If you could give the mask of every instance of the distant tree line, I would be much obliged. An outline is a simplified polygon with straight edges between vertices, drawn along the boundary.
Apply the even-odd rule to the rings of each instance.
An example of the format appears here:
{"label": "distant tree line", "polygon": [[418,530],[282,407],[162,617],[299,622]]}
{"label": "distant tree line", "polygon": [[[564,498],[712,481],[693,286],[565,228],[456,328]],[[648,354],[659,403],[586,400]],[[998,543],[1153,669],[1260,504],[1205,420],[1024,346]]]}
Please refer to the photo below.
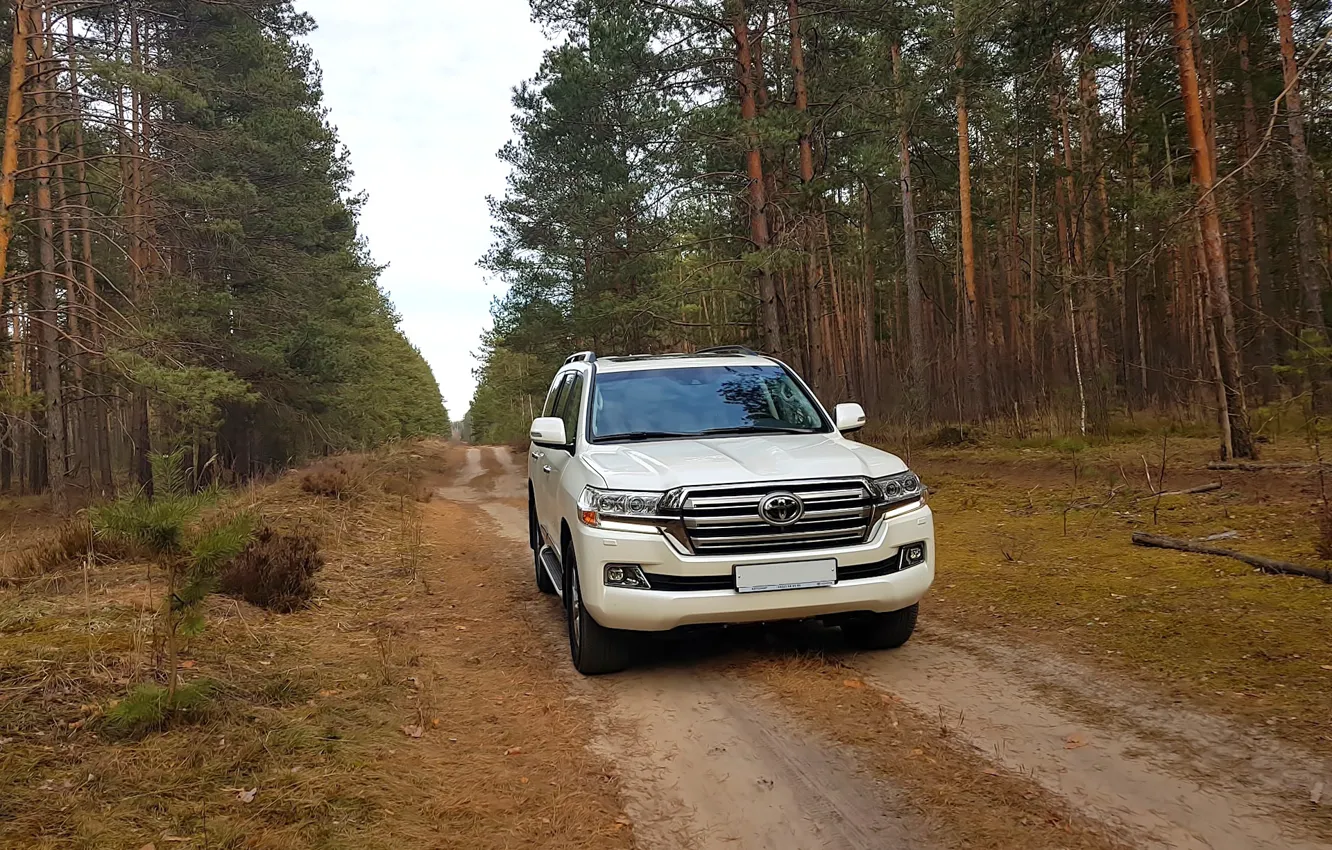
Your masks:
{"label": "distant tree line", "polygon": [[98,498],[129,482],[151,487],[150,454],[157,448],[189,447],[188,462],[199,478],[225,469],[241,477],[313,454],[422,434],[448,433],[449,421],[431,370],[401,332],[356,225],[361,198],[350,194],[348,160],[323,112],[318,72],[301,38],[313,25],[286,0],[6,0],[0,18],[11,38],[2,73],[8,80],[0,187],[0,493],[49,491],[58,510]]}
{"label": "distant tree line", "polygon": [[1225,456],[1251,456],[1269,405],[1296,403],[1329,410],[1326,297],[1332,246],[1329,13],[1327,0],[1105,0],[954,0],[532,0],[535,18],[560,36],[536,76],[514,94],[516,139],[500,155],[513,169],[507,191],[492,204],[500,226],[484,265],[510,288],[495,305],[472,414],[477,435],[507,436],[539,400],[561,354],[583,348],[627,353],[745,342],[790,359],[828,403],[856,397],[874,414],[913,423],[1057,420],[1066,431],[1104,432],[1115,415],[1149,409],[1216,422]]}

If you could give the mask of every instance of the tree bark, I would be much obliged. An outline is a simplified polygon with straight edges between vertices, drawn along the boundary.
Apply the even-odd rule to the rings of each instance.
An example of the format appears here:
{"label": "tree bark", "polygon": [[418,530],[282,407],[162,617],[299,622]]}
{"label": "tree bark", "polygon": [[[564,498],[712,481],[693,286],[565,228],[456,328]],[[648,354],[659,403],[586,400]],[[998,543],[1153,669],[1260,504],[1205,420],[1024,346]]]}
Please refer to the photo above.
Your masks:
{"label": "tree bark", "polygon": [[1242,383],[1243,372],[1229,293],[1227,266],[1213,181],[1215,171],[1211,157],[1211,144],[1203,124],[1202,107],[1192,37],[1189,0],[1172,0],[1182,93],[1194,163],[1193,174],[1198,196],[1198,209],[1206,268],[1207,296],[1204,300],[1216,335],[1230,437],[1229,444],[1222,446],[1223,457],[1256,458],[1256,448],[1249,424]]}
{"label": "tree bark", "polygon": [[[24,98],[23,91],[28,62],[27,17],[24,0],[14,0],[12,48],[6,116],[4,132],[3,152],[0,156],[0,281],[8,274],[7,260],[13,232],[13,220],[20,135],[20,117],[23,111]],[[23,367],[20,342],[22,333],[20,318],[21,283],[0,286],[0,299],[8,290],[11,309],[9,335],[13,355],[9,370],[10,391],[17,395],[21,388]]]}
{"label": "tree bark", "polygon": [[[749,187],[751,240],[756,251],[763,253],[770,247],[763,170],[759,138],[754,125],[757,117],[752,61],[750,52],[748,20],[743,0],[736,0],[733,18],[733,33],[737,47],[737,72],[742,118],[745,124],[747,137],[746,168]],[[776,354],[782,353],[782,346],[775,288],[763,257],[756,272],[760,305],[760,323],[765,349]]]}
{"label": "tree bark", "polygon": [[[1308,343],[1318,349],[1326,349],[1327,341],[1322,302],[1322,282],[1318,266],[1319,258],[1313,197],[1314,177],[1307,146],[1295,48],[1290,0],[1274,0],[1276,6],[1292,167],[1292,180],[1297,208],[1297,264],[1301,294],[1302,314],[1306,332],[1314,334]],[[1310,383],[1314,410],[1321,413],[1332,407],[1332,400],[1325,385],[1326,369],[1320,364],[1310,369]],[[1320,350],[1311,354],[1311,362],[1325,359],[1325,352]]]}
{"label": "tree bark", "polygon": [[[1147,394],[1147,378],[1139,275],[1134,266],[1136,254],[1136,229],[1134,221],[1134,205],[1130,203],[1126,208],[1124,227],[1124,345],[1126,365],[1125,381],[1131,408],[1144,406]],[[1126,193],[1129,198],[1134,197],[1138,166],[1138,153],[1133,134],[1134,119],[1136,106],[1136,79],[1137,67],[1133,56],[1135,30],[1130,19],[1125,28],[1124,39],[1125,91],[1123,99],[1123,123],[1127,137],[1128,158],[1126,176]]]}
{"label": "tree bark", "polygon": [[[75,169],[79,202],[81,272],[83,289],[81,303],[88,344],[94,351],[102,351],[100,308],[96,271],[94,267],[92,220],[87,172],[81,96],[76,52],[72,48],[74,41],[74,17],[70,15],[66,17],[68,42],[71,46],[68,68],[75,148]],[[94,371],[88,375],[90,388],[96,397],[87,405],[86,416],[95,473],[93,477],[103,496],[108,495],[114,489],[105,399],[107,387],[101,376]]]}
{"label": "tree bark", "polygon": [[955,35],[957,39],[955,63],[958,76],[956,98],[958,141],[960,224],[964,310],[964,345],[966,349],[968,404],[973,419],[980,419],[984,408],[981,383],[981,370],[978,345],[978,329],[979,313],[977,299],[973,231],[968,116],[964,76],[964,56],[960,23],[955,17]]}
{"label": "tree bark", "polygon": [[[130,183],[130,214],[134,223],[130,233],[133,288],[133,298],[138,302],[147,298],[148,271],[151,263],[148,233],[149,209],[145,191],[144,159],[148,155],[147,134],[148,102],[137,88],[131,87],[129,137],[133,154],[128,163]],[[151,460],[152,449],[148,393],[145,387],[133,385],[130,389],[129,408],[129,428],[132,447],[132,471],[136,481],[145,494],[152,496],[154,489]],[[130,9],[131,62],[136,71],[143,73],[143,62],[140,33],[140,22],[135,10]]]}
{"label": "tree bark", "polygon": [[47,56],[44,10],[29,9],[30,46],[37,72],[34,76],[36,177],[36,206],[41,273],[38,289],[36,317],[41,381],[45,414],[47,475],[53,511],[58,514],[67,513],[69,506],[67,471],[68,451],[62,379],[55,243],[55,216],[52,195],[52,156],[49,132],[49,83],[43,78],[50,76]]}
{"label": "tree bark", "polygon": [[830,389],[831,374],[829,345],[832,335],[827,316],[824,271],[820,252],[821,228],[808,194],[814,175],[811,133],[807,116],[808,92],[800,24],[800,12],[797,0],[788,0],[789,53],[793,76],[794,105],[801,124],[798,146],[798,174],[806,194],[800,201],[805,210],[799,230],[803,243],[802,248],[805,254],[805,299],[807,306],[807,332],[810,336],[811,378],[817,393],[826,394]]}
{"label": "tree bark", "polygon": [[1250,63],[1250,44],[1247,32],[1241,32],[1238,43],[1239,63],[1243,101],[1242,132],[1240,136],[1240,161],[1248,164],[1242,173],[1244,188],[1241,205],[1241,228],[1244,244],[1246,282],[1245,293],[1250,339],[1256,345],[1259,360],[1258,383],[1263,401],[1270,402],[1277,396],[1273,368],[1277,361],[1275,342],[1270,325],[1271,282],[1269,245],[1266,221],[1262,211],[1265,207],[1264,198],[1265,157],[1259,155],[1261,141],[1258,128]]}
{"label": "tree bark", "polygon": [[[1071,268],[1065,284],[1070,288],[1069,299],[1077,312],[1075,344],[1079,346],[1081,366],[1092,372],[1098,371],[1099,347],[1097,336],[1098,321],[1094,298],[1090,290],[1086,249],[1090,247],[1090,223],[1085,214],[1084,205],[1080,202],[1074,175],[1073,149],[1064,79],[1064,68],[1061,54],[1056,47],[1053,59],[1054,83],[1054,106],[1059,126],[1058,144],[1063,168],[1063,188],[1068,231],[1067,236]],[[1086,389],[1084,382],[1079,380],[1079,392],[1085,406]]]}
{"label": "tree bark", "polygon": [[[1092,237],[1087,252],[1089,264],[1097,249],[1103,253],[1106,278],[1105,291],[1109,293],[1112,306],[1118,306],[1112,313],[1111,321],[1117,319],[1123,325],[1122,293],[1119,286],[1112,242],[1111,215],[1105,169],[1098,160],[1098,143],[1100,127],[1100,105],[1093,62],[1095,54],[1095,47],[1088,39],[1082,51],[1082,67],[1079,81],[1083,131],[1081,145],[1085,178],[1088,193],[1095,187],[1097,198],[1099,233]],[[1097,324],[1093,337],[1098,364],[1103,360],[1100,328]],[[1087,293],[1093,315],[1099,317],[1101,311],[1096,308],[1097,291],[1093,289]],[[1092,218],[1087,214],[1085,218],[1089,226]]]}
{"label": "tree bark", "polygon": [[899,180],[903,220],[904,256],[904,285],[906,289],[908,332],[910,339],[910,353],[909,374],[911,386],[913,412],[918,418],[924,414],[923,407],[926,391],[926,350],[924,334],[924,308],[918,256],[917,233],[911,170],[909,106],[902,72],[900,43],[895,39],[891,46],[894,84],[898,87],[898,124]]}

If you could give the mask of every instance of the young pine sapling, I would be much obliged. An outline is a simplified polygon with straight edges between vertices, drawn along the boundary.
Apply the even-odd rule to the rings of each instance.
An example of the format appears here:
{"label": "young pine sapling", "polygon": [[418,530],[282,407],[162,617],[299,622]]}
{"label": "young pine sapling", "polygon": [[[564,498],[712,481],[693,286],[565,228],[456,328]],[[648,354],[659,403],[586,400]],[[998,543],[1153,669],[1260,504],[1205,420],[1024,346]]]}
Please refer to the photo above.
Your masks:
{"label": "young pine sapling", "polygon": [[217,521],[202,520],[204,510],[218,501],[222,491],[215,485],[200,491],[190,489],[184,465],[185,449],[179,449],[169,454],[154,454],[151,459],[155,489],[151,497],[141,491],[91,511],[91,521],[97,536],[127,544],[144,553],[163,574],[166,586],[161,605],[161,620],[166,659],[166,692],[156,685],[141,686],[121,705],[157,707],[159,723],[167,712],[186,708],[194,697],[178,694],[178,638],[199,635],[205,626],[200,603],[215,589],[219,570],[246,547],[252,537],[255,523],[253,516],[242,514]]}

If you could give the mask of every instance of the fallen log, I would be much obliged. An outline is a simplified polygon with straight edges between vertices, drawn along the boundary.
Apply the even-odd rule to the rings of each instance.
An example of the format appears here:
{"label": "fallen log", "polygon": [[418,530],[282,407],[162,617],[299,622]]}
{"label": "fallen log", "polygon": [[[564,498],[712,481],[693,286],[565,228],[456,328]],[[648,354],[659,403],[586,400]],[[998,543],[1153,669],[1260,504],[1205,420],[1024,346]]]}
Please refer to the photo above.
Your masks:
{"label": "fallen log", "polygon": [[1332,584],[1332,569],[1324,567],[1311,567],[1243,553],[1232,550],[1181,539],[1140,532],[1133,532],[1132,541],[1134,545],[1183,551],[1192,553],[1227,557],[1238,560],[1267,573],[1296,575],[1319,579],[1324,582]]}
{"label": "fallen log", "polygon": [[1134,498],[1135,502],[1159,497],[1189,495],[1210,492],[1221,489],[1223,485],[1221,482],[1214,482],[1186,489],[1159,493],[1152,493]]}
{"label": "fallen log", "polygon": [[1208,470],[1234,471],[1298,470],[1315,468],[1320,464],[1301,462],[1258,462],[1248,461],[1226,462],[1214,461],[1207,464]]}

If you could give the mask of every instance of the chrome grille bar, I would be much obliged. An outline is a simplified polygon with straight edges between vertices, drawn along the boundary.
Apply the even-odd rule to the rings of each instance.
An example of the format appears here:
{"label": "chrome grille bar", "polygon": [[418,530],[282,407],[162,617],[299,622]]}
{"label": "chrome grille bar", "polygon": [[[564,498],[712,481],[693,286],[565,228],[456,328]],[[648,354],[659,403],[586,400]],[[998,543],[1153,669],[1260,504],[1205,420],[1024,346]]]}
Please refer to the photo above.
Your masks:
{"label": "chrome grille bar", "polygon": [[[691,488],[682,498],[684,533],[692,550],[698,554],[742,554],[769,551],[790,551],[863,543],[868,536],[873,515],[873,500],[867,482],[859,479],[820,480]],[[773,492],[789,492],[800,498],[807,509],[798,521],[786,527],[770,525],[759,514],[758,506],[765,497]]]}

